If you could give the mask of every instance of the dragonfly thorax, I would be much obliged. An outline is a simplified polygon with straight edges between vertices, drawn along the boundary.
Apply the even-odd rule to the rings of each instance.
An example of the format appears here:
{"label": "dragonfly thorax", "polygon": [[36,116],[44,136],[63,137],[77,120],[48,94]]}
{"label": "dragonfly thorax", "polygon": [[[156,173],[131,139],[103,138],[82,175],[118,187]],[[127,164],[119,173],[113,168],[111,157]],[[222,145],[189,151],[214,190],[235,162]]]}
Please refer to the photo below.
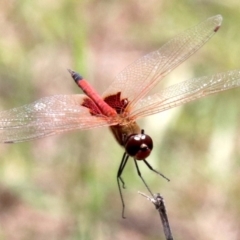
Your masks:
{"label": "dragonfly thorax", "polygon": [[153,149],[153,142],[150,136],[143,133],[143,130],[142,133],[138,134],[133,134],[129,136],[126,140],[124,145],[126,153],[131,156],[135,158],[137,160],[143,160],[147,158],[150,154],[152,149]]}

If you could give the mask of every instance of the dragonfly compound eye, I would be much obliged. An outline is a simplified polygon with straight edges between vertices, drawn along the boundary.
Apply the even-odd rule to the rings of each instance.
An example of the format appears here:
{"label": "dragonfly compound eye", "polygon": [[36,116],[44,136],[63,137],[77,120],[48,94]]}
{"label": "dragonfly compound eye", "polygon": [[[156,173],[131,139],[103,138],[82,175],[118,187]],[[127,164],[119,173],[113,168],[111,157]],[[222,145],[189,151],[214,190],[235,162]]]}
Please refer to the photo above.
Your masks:
{"label": "dragonfly compound eye", "polygon": [[149,156],[153,147],[153,142],[150,136],[149,136],[145,134],[133,134],[128,137],[125,143],[125,149],[127,153],[128,154],[138,160],[143,160]]}

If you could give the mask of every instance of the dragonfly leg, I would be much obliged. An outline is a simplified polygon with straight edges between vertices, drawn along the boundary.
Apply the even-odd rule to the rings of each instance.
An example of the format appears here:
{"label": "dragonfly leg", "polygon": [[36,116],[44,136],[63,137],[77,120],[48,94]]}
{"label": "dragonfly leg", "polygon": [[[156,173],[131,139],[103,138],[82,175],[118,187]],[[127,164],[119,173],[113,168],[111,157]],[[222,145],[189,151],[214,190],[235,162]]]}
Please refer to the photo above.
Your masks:
{"label": "dragonfly leg", "polygon": [[122,188],[125,188],[125,184],[121,176],[124,169],[128,160],[129,156],[126,152],[125,152],[122,158],[117,174],[117,180],[120,196],[122,204],[122,218],[125,218],[124,213],[125,209],[125,205],[123,197],[121,188],[120,183],[121,181],[122,185]]}
{"label": "dragonfly leg", "polygon": [[164,178],[168,181],[170,181],[170,179],[163,175],[163,174],[152,168],[152,167],[145,159],[143,160],[146,165],[147,165],[150,170],[156,173]]}
{"label": "dragonfly leg", "polygon": [[129,157],[129,155],[125,152],[122,158],[117,174],[117,178],[120,180],[122,184],[122,188],[125,188],[125,183],[121,176],[127,162]]}
{"label": "dragonfly leg", "polygon": [[152,192],[146,183],[143,177],[142,176],[137,163],[137,160],[134,158],[135,165],[137,170],[138,175],[142,180],[147,189],[152,196],[154,196]]}

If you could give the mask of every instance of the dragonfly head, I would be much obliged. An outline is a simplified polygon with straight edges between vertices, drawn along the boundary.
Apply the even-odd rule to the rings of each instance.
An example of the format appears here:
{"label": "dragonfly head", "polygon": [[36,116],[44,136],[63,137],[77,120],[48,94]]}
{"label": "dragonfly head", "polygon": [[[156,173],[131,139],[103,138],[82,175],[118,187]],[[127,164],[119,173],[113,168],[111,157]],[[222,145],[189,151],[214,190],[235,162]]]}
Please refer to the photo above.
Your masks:
{"label": "dragonfly head", "polygon": [[131,156],[135,158],[137,160],[143,160],[147,158],[150,154],[152,149],[153,149],[153,142],[150,136],[145,134],[144,134],[143,130],[142,133],[138,134],[133,134],[129,136],[126,140],[124,145],[126,153]]}

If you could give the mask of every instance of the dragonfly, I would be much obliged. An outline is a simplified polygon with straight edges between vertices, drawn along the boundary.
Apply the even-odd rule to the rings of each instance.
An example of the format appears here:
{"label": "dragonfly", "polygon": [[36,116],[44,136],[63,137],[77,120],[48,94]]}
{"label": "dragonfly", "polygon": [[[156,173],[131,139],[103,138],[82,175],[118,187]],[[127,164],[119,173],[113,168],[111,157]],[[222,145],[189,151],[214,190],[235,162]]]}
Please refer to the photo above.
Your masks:
{"label": "dragonfly", "polygon": [[122,204],[122,217],[124,217],[124,210],[125,206],[121,189],[125,187],[122,175],[124,169],[128,161],[129,157],[133,158],[138,174],[149,191],[153,197],[153,195],[142,176],[138,166],[139,160],[143,161],[150,170],[166,178],[165,176],[153,168],[146,159],[150,155],[153,148],[153,140],[136,122],[138,119],[158,113],[214,93],[223,91],[240,86],[240,70],[235,70],[219,73],[209,76],[204,76],[184,81],[160,90],[160,91],[152,95],[150,92],[164,77],[198,50],[219,30],[222,20],[222,15],[215,15],[181,33],[166,43],[161,48],[146,55],[137,60],[120,72],[103,94],[99,94],[82,76],[73,70],[69,70],[71,76],[79,87],[81,88],[84,94],[64,95],[55,95],[42,98],[30,104],[0,112],[0,142],[5,143],[13,143],[41,138],[78,129],[83,130],[92,129],[98,127],[109,127],[117,142],[124,148],[124,153],[117,174],[117,181]]}

